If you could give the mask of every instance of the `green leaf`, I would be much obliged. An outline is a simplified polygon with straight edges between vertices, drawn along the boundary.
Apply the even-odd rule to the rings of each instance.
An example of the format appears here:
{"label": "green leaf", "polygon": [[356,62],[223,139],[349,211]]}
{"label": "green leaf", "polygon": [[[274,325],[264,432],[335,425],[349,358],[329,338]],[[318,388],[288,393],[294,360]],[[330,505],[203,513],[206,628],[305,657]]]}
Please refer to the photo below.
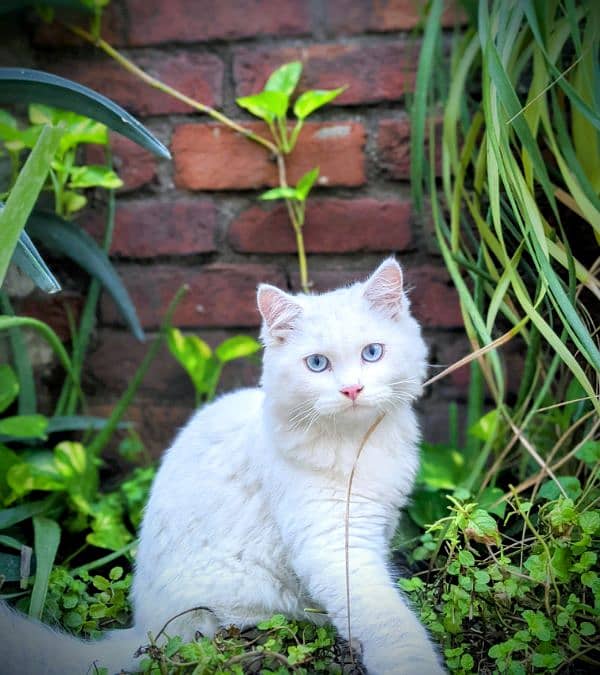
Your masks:
{"label": "green leaf", "polygon": [[468,433],[476,438],[483,441],[487,441],[494,434],[500,418],[500,412],[497,408],[482,416],[469,430]]}
{"label": "green leaf", "polygon": [[87,204],[87,198],[83,195],[73,191],[65,190],[62,195],[62,202],[68,214],[72,214],[81,209]]}
{"label": "green leaf", "polygon": [[325,105],[339,96],[346,88],[345,86],[332,90],[311,90],[303,93],[296,101],[293,109],[294,113],[298,119],[304,120],[317,109]]}
{"label": "green leaf", "polygon": [[124,109],[106,97],[88,88],[67,79],[39,71],[20,68],[0,68],[0,103],[42,103],[60,108],[67,109],[96,120],[127,137],[161,158],[170,159],[170,154],[167,148],[140,123]]}
{"label": "green leaf", "polygon": [[475,563],[475,559],[473,555],[470,551],[464,549],[458,552],[458,559],[461,564],[466,567],[472,567]]}
{"label": "green leaf", "polygon": [[449,504],[444,492],[440,491],[432,491],[418,486],[413,492],[411,500],[408,507],[408,512],[413,521],[421,527],[425,527],[433,523],[447,515]]}
{"label": "green leaf", "polygon": [[20,268],[22,272],[29,276],[40,289],[47,293],[52,294],[61,290],[60,284],[49,269],[25,230],[22,230],[13,255],[13,262]]}
{"label": "green leaf", "polygon": [[583,621],[579,626],[580,634],[586,637],[593,636],[596,632],[596,627],[590,622]]}
{"label": "green leaf", "polygon": [[7,481],[7,476],[10,469],[16,464],[18,464],[22,461],[14,451],[5,446],[0,444],[0,503],[5,503],[12,494],[12,490]]}
{"label": "green leaf", "polygon": [[319,175],[319,168],[316,167],[303,175],[298,181],[296,187],[297,199],[304,202],[307,198],[310,191]]}
{"label": "green leaf", "polygon": [[410,114],[411,118],[411,167],[410,172],[414,203],[418,212],[422,210],[423,200],[422,183],[423,185],[424,169],[425,126],[428,118],[428,98],[431,88],[433,68],[436,60],[436,51],[439,42],[438,38],[441,28],[441,18],[444,7],[444,0],[433,0],[430,5],[429,13],[426,21],[424,35],[421,44],[414,91],[414,99]]}
{"label": "green leaf", "polygon": [[116,189],[122,186],[123,182],[115,172],[105,166],[97,165],[85,165],[87,166],[74,167],[71,172],[71,176],[69,182],[69,187],[73,189],[80,189],[96,187],[100,187],[106,189]]}
{"label": "green leaf", "polygon": [[86,541],[95,546],[115,551],[124,547],[133,537],[123,523],[123,507],[118,495],[113,493],[102,498],[102,500],[92,506],[92,521],[91,526],[92,532],[86,536]]}
{"label": "green leaf", "polygon": [[0,420],[0,435],[8,436],[14,439],[44,439],[46,436],[46,432],[48,424],[48,419],[41,415],[35,414],[33,415],[26,415],[7,417]]}
{"label": "green leaf", "polygon": [[33,239],[42,243],[51,251],[67,256],[100,281],[115,303],[134,336],[140,341],[144,341],[144,334],[138,319],[135,308],[125,287],[106,254],[86,232],[76,225],[51,213],[36,210],[31,215],[27,223],[27,231]]}
{"label": "green leaf", "polygon": [[423,443],[421,449],[421,464],[417,480],[431,488],[452,490],[460,484],[463,475],[464,461],[463,455],[456,450],[441,444],[435,444]]}
{"label": "green leaf", "polygon": [[87,116],[83,116],[68,110],[63,110],[39,104],[30,104],[29,109],[29,121],[34,125],[50,124],[54,126],[60,126],[66,130],[59,147],[59,156],[63,157],[67,151],[81,144],[89,144],[108,145],[108,131],[105,125]]}
{"label": "green leaf", "polygon": [[529,628],[533,635],[541,641],[546,642],[550,641],[555,636],[555,630],[552,624],[551,620],[538,611],[529,610],[525,610],[521,613],[523,618],[527,623]]}
{"label": "green leaf", "polygon": [[[97,492],[99,480],[97,466],[88,449],[80,443],[64,441],[54,448],[54,458],[56,469],[63,479],[71,496],[77,496],[88,502],[94,498]],[[82,505],[81,501],[77,502]]]}
{"label": "green leaf", "polygon": [[600,460],[600,441],[591,440],[582,444],[574,455],[589,466],[595,466]]}
{"label": "green leaf", "polygon": [[29,608],[29,615],[34,618],[41,619],[47,593],[49,577],[59,545],[61,533],[59,525],[53,520],[40,516],[34,516],[33,520],[34,528],[34,547],[36,558],[36,575]]}
{"label": "green leaf", "polygon": [[262,193],[259,197],[260,200],[267,201],[281,199],[293,199],[300,200],[299,194],[295,188],[291,187],[277,187],[279,188],[274,188]]}
{"label": "green leaf", "polygon": [[271,74],[264,88],[264,91],[271,92],[279,92],[290,98],[298,83],[302,72],[302,64],[299,60],[284,64]]}
{"label": "green leaf", "polygon": [[6,529],[32,517],[46,512],[50,509],[54,502],[52,496],[45,499],[37,501],[33,501],[14,507],[0,510],[0,530]]}
{"label": "green leaf", "polygon": [[65,614],[62,619],[63,624],[67,627],[73,629],[78,629],[83,623],[83,619],[80,613],[74,611],[70,611]]}
{"label": "green leaf", "polygon": [[[103,429],[107,423],[107,419],[92,416],[78,415],[72,415],[70,416],[54,416],[49,419],[47,428],[46,430],[47,434],[57,433],[67,431],[75,431],[98,430]],[[130,427],[131,423],[121,423],[118,428],[124,429]]]}
{"label": "green leaf", "polygon": [[582,491],[580,482],[575,476],[561,476],[557,478],[557,481],[549,479],[544,483],[540,489],[538,494],[540,498],[550,501],[557,499],[562,493],[557,483],[558,482],[562,487],[568,498],[575,500],[581,495]]}
{"label": "green leaf", "polygon": [[247,357],[258,352],[261,348],[261,344],[251,337],[240,335],[228,339],[219,344],[215,349],[215,354],[218,359],[224,363],[232,361],[236,359]]}
{"label": "green leaf", "polygon": [[594,535],[600,530],[600,511],[585,511],[579,515],[579,524],[582,530],[587,533]]}
{"label": "green leaf", "polygon": [[236,103],[241,107],[247,110],[255,116],[268,122],[272,122],[275,118],[285,118],[289,102],[288,96],[280,92],[272,91],[264,91],[257,94],[245,97],[237,98]]}
{"label": "green leaf", "polygon": [[14,372],[8,364],[0,364],[0,413],[7,409],[17,397],[19,392],[19,385]]}
{"label": "green leaf", "polygon": [[0,535],[0,544],[9,548],[20,551],[25,546],[22,542],[10,536],[6,535]]}
{"label": "green leaf", "polygon": [[[21,170],[6,202],[0,214],[0,286],[2,285],[7,269],[20,235],[42,188],[50,167],[50,163],[55,153],[63,133],[61,129],[46,127],[41,133],[35,146],[29,155],[25,164]],[[0,76],[0,101],[2,97],[2,80]]]}
{"label": "green leaf", "polygon": [[502,501],[496,504],[504,495],[504,491],[502,489],[495,487],[486,487],[479,496],[478,500],[479,506],[483,509],[500,517],[503,518],[507,507],[507,501]]}
{"label": "green leaf", "polygon": [[465,534],[479,543],[498,544],[500,540],[500,536],[496,522],[492,516],[486,511],[482,509],[476,509],[468,516],[464,529]]}
{"label": "green leaf", "polygon": [[54,459],[51,451],[40,451],[35,453],[29,453],[26,460],[12,466],[7,473],[6,479],[8,484],[12,489],[15,496],[20,497],[36,490],[55,492],[63,492],[66,486],[54,463]]}
{"label": "green leaf", "polygon": [[208,364],[212,358],[212,351],[208,344],[195,335],[185,336],[177,328],[169,328],[167,335],[167,345],[171,353],[175,358],[183,367],[191,379],[197,391],[202,392],[206,391],[205,377]]}

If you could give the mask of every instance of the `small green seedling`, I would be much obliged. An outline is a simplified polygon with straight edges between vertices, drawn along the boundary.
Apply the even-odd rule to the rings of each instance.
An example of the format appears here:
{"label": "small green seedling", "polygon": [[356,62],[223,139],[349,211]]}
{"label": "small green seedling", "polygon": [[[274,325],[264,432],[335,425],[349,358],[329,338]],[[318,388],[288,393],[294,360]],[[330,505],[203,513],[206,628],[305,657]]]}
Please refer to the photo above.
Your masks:
{"label": "small green seedling", "polygon": [[167,345],[174,358],[181,364],[193,383],[196,394],[196,405],[214,398],[223,368],[228,363],[234,360],[251,356],[260,350],[261,346],[254,338],[241,335],[224,340],[213,351],[205,341],[194,335],[184,336],[177,328],[170,328],[167,337]]}

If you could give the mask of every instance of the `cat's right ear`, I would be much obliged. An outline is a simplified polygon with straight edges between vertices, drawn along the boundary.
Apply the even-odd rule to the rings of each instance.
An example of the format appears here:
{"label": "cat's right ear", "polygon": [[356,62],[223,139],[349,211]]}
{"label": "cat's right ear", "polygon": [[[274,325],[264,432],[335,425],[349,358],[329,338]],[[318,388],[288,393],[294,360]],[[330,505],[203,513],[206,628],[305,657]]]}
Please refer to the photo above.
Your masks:
{"label": "cat's right ear", "polygon": [[282,342],[293,328],[296,320],[302,311],[300,306],[293,297],[274,286],[267,284],[260,284],[258,288],[257,297],[258,308],[263,319],[263,329],[262,333],[263,341],[268,335]]}

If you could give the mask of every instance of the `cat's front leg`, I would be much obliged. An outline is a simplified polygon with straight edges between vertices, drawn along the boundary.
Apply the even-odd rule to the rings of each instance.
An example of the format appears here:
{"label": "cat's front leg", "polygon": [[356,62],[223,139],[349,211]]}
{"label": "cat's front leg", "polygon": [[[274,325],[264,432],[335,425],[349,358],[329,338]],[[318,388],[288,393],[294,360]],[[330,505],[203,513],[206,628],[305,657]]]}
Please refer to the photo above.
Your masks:
{"label": "cat's front leg", "polygon": [[[383,558],[369,550],[352,547],[349,551],[350,632],[353,639],[358,639],[362,646],[364,663],[370,675],[440,675],[445,672],[441,664],[441,660],[425,630],[392,583]],[[346,589],[345,551],[331,545],[324,545],[322,541],[315,541],[298,551],[294,566],[298,575],[315,601],[323,606],[341,636],[348,638],[348,607]]]}

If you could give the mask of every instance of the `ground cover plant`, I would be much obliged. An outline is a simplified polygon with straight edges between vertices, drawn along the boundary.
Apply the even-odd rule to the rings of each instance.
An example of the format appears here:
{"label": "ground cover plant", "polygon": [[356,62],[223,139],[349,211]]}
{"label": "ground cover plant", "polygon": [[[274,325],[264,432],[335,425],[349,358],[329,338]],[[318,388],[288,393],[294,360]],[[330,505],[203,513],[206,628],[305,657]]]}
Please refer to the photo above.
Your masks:
{"label": "ground cover plant", "polygon": [[[394,541],[394,559],[404,571],[397,585],[413,602],[443,653],[451,673],[589,673],[598,668],[600,495],[598,315],[599,119],[596,99],[599,10],[592,2],[465,3],[466,26],[454,36],[442,35],[439,20],[445,3],[435,0],[429,6],[413,109],[413,183],[416,205],[430,207],[441,251],[460,296],[466,332],[478,357],[472,365],[466,438],[459,433],[455,412],[450,411],[450,441],[444,445],[423,445],[417,488]],[[119,450],[131,460],[131,472],[121,484],[101,484],[101,452],[134,393],[135,381],[110,422],[76,440],[64,437],[59,418],[22,418],[20,401],[25,381],[8,366],[0,367],[0,499],[0,562],[3,576],[0,594],[26,610],[81,636],[98,637],[106,630],[128,625],[128,592],[137,526],[154,472],[133,429],[127,430]],[[212,641],[200,636],[186,645],[166,627],[141,646],[145,673],[261,673],[362,672],[330,630],[275,617],[247,633],[228,627]],[[171,327],[167,318],[160,335],[194,382],[198,404],[211,399],[224,362],[255,353],[256,343],[246,337],[211,348]],[[284,123],[299,66],[291,63],[276,73],[276,85],[240,103],[266,120],[277,143],[290,149],[299,132]],[[298,224],[302,222],[304,202],[317,173],[311,173],[293,189],[284,183],[264,197],[286,199]],[[509,374],[504,348],[512,340],[524,355],[521,371]],[[78,389],[73,382],[59,400],[61,411],[74,412]],[[441,181],[435,177],[436,156],[441,156]],[[442,125],[441,141],[432,132],[436,122]],[[452,46],[449,64],[444,49],[450,37]],[[66,365],[76,356],[60,352]]]}

